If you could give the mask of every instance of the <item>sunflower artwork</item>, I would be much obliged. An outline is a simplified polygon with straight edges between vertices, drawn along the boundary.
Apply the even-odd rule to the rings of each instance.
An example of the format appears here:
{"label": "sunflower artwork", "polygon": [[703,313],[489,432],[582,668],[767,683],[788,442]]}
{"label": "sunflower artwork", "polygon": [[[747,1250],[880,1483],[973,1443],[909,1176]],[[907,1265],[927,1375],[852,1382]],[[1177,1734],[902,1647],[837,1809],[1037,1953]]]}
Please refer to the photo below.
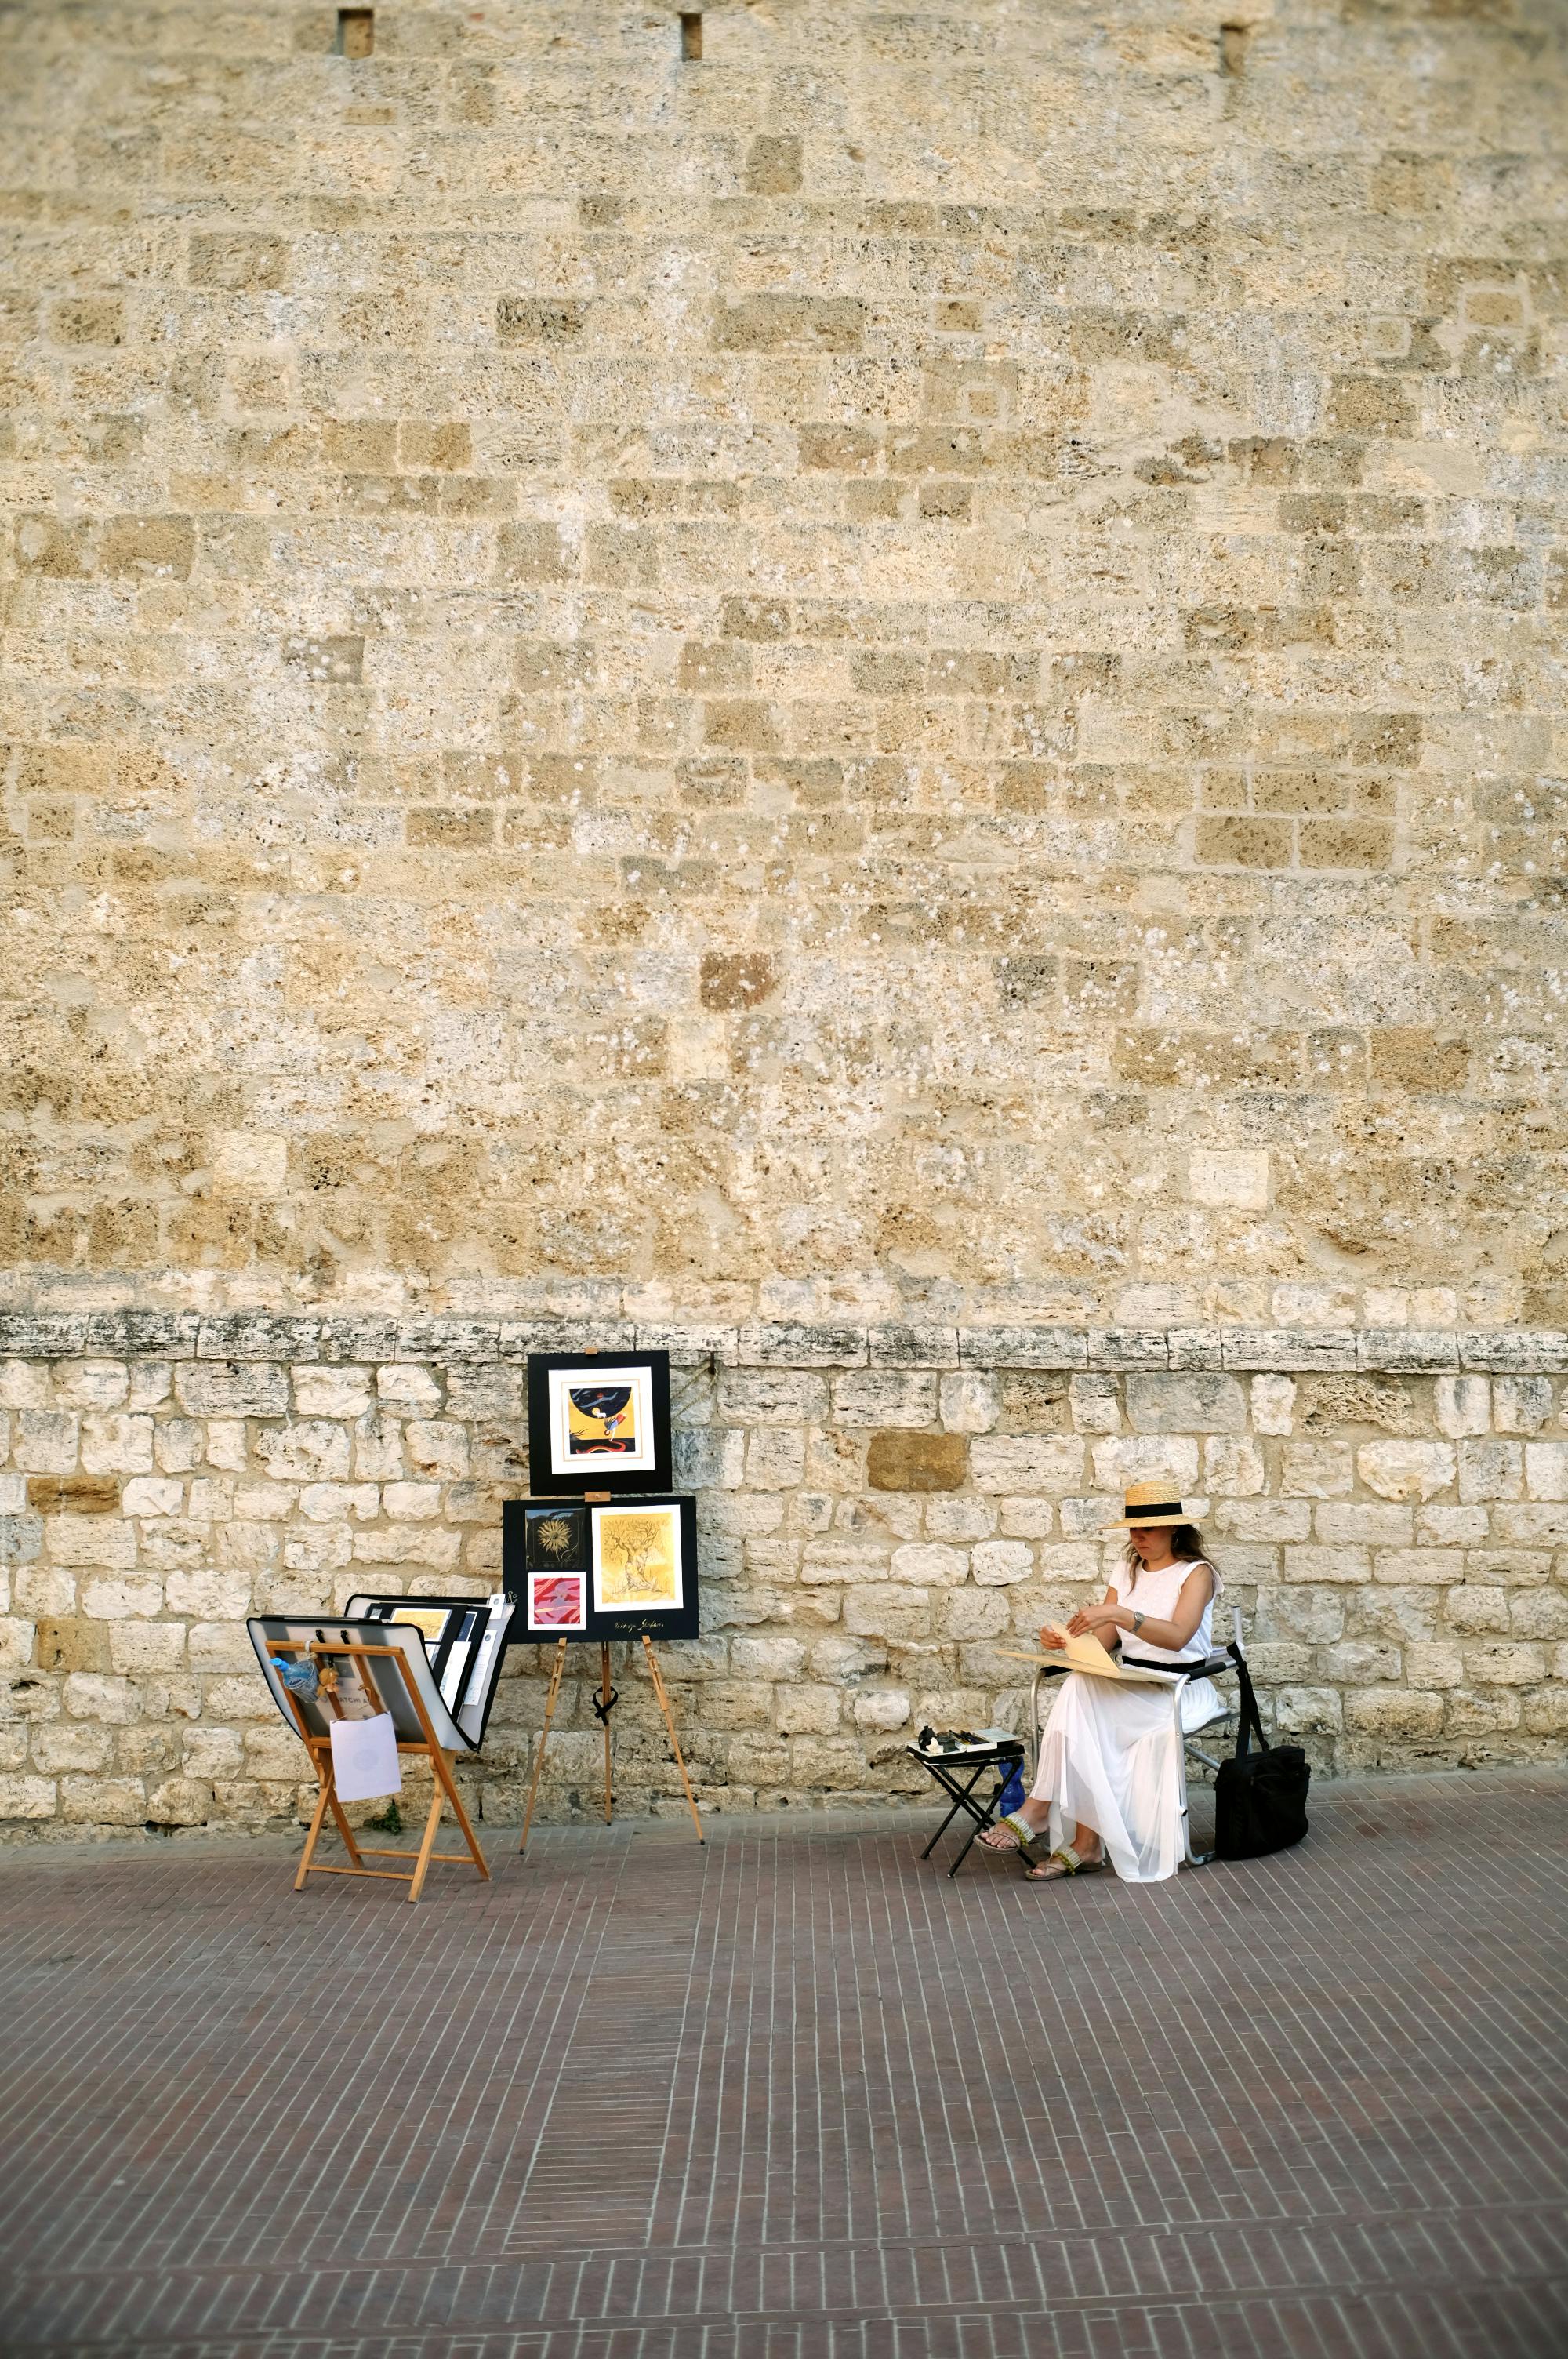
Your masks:
{"label": "sunflower artwork", "polygon": [[579,1505],[568,1502],[527,1507],[525,1522],[525,1561],[528,1571],[548,1572],[588,1570],[586,1510]]}

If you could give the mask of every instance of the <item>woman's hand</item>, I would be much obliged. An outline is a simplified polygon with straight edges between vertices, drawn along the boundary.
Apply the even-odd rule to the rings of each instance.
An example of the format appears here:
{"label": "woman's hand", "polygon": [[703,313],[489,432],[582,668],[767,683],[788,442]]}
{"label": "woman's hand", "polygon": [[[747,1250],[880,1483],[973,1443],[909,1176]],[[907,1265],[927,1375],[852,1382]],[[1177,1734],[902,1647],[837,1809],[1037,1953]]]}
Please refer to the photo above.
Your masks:
{"label": "woman's hand", "polygon": [[1077,1612],[1068,1625],[1069,1634],[1075,1636],[1094,1636],[1108,1644],[1109,1635],[1120,1629],[1120,1608],[1107,1603],[1088,1604]]}
{"label": "woman's hand", "polygon": [[1042,1625],[1039,1636],[1042,1646],[1047,1651],[1064,1651],[1066,1644],[1065,1633],[1053,1625]]}

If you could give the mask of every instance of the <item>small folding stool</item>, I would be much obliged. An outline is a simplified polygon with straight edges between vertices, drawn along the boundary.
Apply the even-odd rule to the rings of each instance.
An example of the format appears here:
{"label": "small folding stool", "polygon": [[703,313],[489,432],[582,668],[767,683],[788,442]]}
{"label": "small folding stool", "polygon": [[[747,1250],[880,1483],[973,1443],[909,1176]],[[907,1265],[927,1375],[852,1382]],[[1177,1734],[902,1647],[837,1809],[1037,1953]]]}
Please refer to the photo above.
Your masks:
{"label": "small folding stool", "polygon": [[[1020,1767],[1026,1749],[1022,1738],[1007,1738],[987,1745],[942,1753],[928,1751],[914,1742],[903,1748],[911,1757],[920,1762],[951,1799],[952,1806],[920,1856],[926,1860],[955,1818],[962,1811],[973,1822],[967,1839],[946,1873],[954,1878],[979,1832],[996,1822],[1000,1799],[1014,1771]],[[988,1771],[994,1772],[994,1787],[989,1798],[976,1793]]]}

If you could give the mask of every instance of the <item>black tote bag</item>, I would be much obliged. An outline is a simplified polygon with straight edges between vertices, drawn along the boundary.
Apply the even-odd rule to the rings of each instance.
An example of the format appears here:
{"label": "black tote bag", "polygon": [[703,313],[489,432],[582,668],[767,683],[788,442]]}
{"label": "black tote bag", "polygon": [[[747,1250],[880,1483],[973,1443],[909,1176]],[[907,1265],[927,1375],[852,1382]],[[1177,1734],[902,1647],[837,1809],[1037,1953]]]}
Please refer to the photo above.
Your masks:
{"label": "black tote bag", "polygon": [[1311,1769],[1302,1747],[1267,1744],[1249,1673],[1236,1647],[1228,1648],[1236,1666],[1241,1694],[1240,1720],[1233,1757],[1221,1763],[1216,1782],[1216,1856],[1227,1861],[1260,1857],[1299,1843],[1308,1831],[1306,1805]]}

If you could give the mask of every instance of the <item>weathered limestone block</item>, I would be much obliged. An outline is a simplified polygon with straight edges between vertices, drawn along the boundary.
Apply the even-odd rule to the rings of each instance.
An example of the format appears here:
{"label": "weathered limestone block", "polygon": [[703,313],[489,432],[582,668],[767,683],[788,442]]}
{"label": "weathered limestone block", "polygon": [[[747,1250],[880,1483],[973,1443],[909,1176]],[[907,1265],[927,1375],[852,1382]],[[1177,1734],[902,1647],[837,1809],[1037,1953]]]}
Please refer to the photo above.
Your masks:
{"label": "weathered limestone block", "polygon": [[16,1465],[31,1474],[70,1474],[77,1466],[81,1424],[75,1413],[23,1408],[16,1414],[13,1446]]}
{"label": "weathered limestone block", "polygon": [[674,1440],[674,1477],[676,1488],[739,1490],[745,1479],[746,1434],[741,1428],[706,1427],[676,1434]]}
{"label": "weathered limestone block", "polygon": [[54,1397],[59,1407],[84,1411],[117,1409],[126,1402],[129,1393],[129,1368],[124,1360],[85,1360],[60,1362],[52,1372]]}
{"label": "weathered limestone block", "polygon": [[1072,1375],[1069,1382],[1069,1397],[1073,1425],[1079,1432],[1113,1434],[1121,1430],[1121,1403],[1116,1380],[1102,1375]]}
{"label": "weathered limestone block", "polygon": [[1204,1492],[1212,1498],[1257,1495],[1267,1487],[1267,1467],[1262,1452],[1255,1442],[1238,1437],[1222,1436],[1205,1441],[1201,1482]]}
{"label": "weathered limestone block", "polygon": [[444,1391],[434,1373],[421,1365],[395,1362],[376,1369],[376,1395],[384,1408],[402,1417],[429,1416],[440,1408]]}
{"label": "weathered limestone block", "polygon": [[214,1799],[212,1789],[209,1783],[188,1776],[177,1776],[154,1786],[147,1794],[146,1821],[153,1825],[198,1826],[207,1823],[213,1814]]}
{"label": "weathered limestone block", "polygon": [[829,1413],[828,1380],[812,1372],[778,1368],[726,1368],[719,1372],[717,1398],[722,1416],[738,1425],[749,1427],[800,1427],[827,1420]]}
{"label": "weathered limestone block", "polygon": [[795,1487],[804,1479],[806,1468],[806,1435],[797,1430],[772,1428],[752,1433],[746,1445],[744,1481],[760,1490],[783,1490]]}
{"label": "weathered limestone block", "polygon": [[1000,1513],[995,1500],[968,1495],[934,1495],[924,1501],[922,1522],[925,1535],[934,1540],[965,1543],[986,1538],[996,1530]]}
{"label": "weathered limestone block", "polygon": [[1493,1422],[1498,1433],[1530,1434],[1540,1431],[1552,1412],[1552,1386],[1545,1376],[1498,1376],[1492,1381]]}
{"label": "weathered limestone block", "polygon": [[984,1541],[969,1552],[969,1571],[974,1582],[986,1586],[1010,1585],[1028,1579],[1033,1571],[1033,1551],[1020,1540]]}
{"label": "weathered limestone block", "polygon": [[1275,1699],[1277,1725],[1281,1738],[1286,1741],[1336,1734],[1343,1723],[1342,1699],[1337,1690],[1331,1687],[1294,1685],[1280,1688]]}
{"label": "weathered limestone block", "polygon": [[773,1701],[774,1723],[780,1734],[789,1736],[809,1734],[831,1734],[839,1728],[842,1718],[842,1697],[836,1688],[796,1681],[764,1693]]}
{"label": "weathered limestone block", "polygon": [[302,1419],[322,1418],[351,1421],[369,1413],[372,1403],[372,1372],[368,1367],[347,1364],[331,1365],[297,1364],[290,1369],[295,1411]]}
{"label": "weathered limestone block", "polygon": [[1329,1543],[1409,1545],[1413,1541],[1413,1516],[1411,1508],[1377,1503],[1344,1501],[1321,1503],[1314,1511],[1314,1525],[1317,1539]]}
{"label": "weathered limestone block", "polygon": [[4,1774],[0,1776],[0,1821],[40,1821],[54,1818],[57,1813],[58,1786],[52,1777]]}
{"label": "weathered limestone block", "polygon": [[996,1427],[1000,1414],[1000,1388],[996,1375],[973,1370],[960,1370],[941,1375],[938,1411],[943,1427],[951,1433],[987,1434]]}
{"label": "weathered limestone block", "polygon": [[937,1379],[935,1373],[867,1369],[836,1376],[832,1381],[832,1414],[836,1423],[848,1428],[917,1429],[934,1424],[937,1414]]}
{"label": "weathered limestone block", "polygon": [[31,1740],[31,1756],[38,1769],[53,1776],[66,1771],[106,1769],[114,1757],[114,1737],[110,1728],[64,1721],[37,1729]]}
{"label": "weathered limestone block", "polygon": [[116,1672],[137,1676],[179,1670],[185,1659],[186,1634],[184,1624],[140,1621],[118,1623],[109,1630],[110,1666]]}
{"label": "weathered limestone block", "polygon": [[174,1373],[174,1394],[181,1408],[192,1418],[283,1418],[288,1410],[288,1378],[284,1367],[262,1363],[225,1363],[197,1361],[176,1365]]}
{"label": "weathered limestone block", "polygon": [[1348,1496],[1357,1473],[1351,1447],[1344,1443],[1303,1442],[1287,1444],[1282,1453],[1282,1488],[1287,1496],[1326,1499]]}
{"label": "weathered limestone block", "polygon": [[1028,1492],[1059,1498],[1081,1485],[1085,1473],[1085,1447],[1076,1437],[1006,1437],[993,1435],[977,1439],[969,1445],[974,1482],[979,1490],[997,1493]]}
{"label": "weathered limestone block", "polygon": [[1091,1449],[1094,1482],[1103,1489],[1118,1494],[1132,1484],[1157,1477],[1170,1476],[1178,1496],[1196,1494],[1199,1476],[1199,1445],[1196,1440],[1173,1436],[1153,1437],[1137,1436],[1095,1441]]}
{"label": "weathered limestone block", "polygon": [[405,1526],[393,1529],[354,1530],[351,1539],[351,1558],[356,1564],[391,1567],[419,1566],[450,1572],[457,1568],[461,1550],[461,1535],[458,1532],[427,1526]]}
{"label": "weathered limestone block", "polygon": [[1419,1584],[1447,1587],[1463,1578],[1464,1560],[1460,1552],[1433,1549],[1379,1548],[1373,1556],[1374,1576],[1378,1582],[1413,1586]]}
{"label": "weathered limestone block", "polygon": [[1418,1544],[1445,1547],[1479,1543],[1486,1538],[1489,1520],[1486,1507],[1479,1505],[1442,1504],[1419,1507],[1414,1517],[1414,1533]]}
{"label": "weathered limestone block", "polygon": [[1523,1444],[1526,1495],[1536,1500],[1568,1500],[1568,1441],[1546,1441],[1528,1440]]}
{"label": "weathered limestone block", "polygon": [[1357,1451],[1357,1467],[1361,1479],[1382,1497],[1394,1500],[1430,1499],[1450,1486],[1454,1479],[1455,1455],[1451,1444],[1387,1440],[1370,1444]]}
{"label": "weathered limestone block", "polygon": [[872,1434],[866,1461],[866,1479],[874,1491],[917,1493],[961,1489],[968,1471],[970,1451],[964,1436],[954,1433],[916,1433],[895,1430]]}
{"label": "weathered limestone block", "polygon": [[[1318,1587],[1333,1584],[1362,1585],[1371,1579],[1372,1565],[1369,1552],[1366,1548],[1346,1546],[1327,1547],[1286,1545],[1281,1551],[1282,1579],[1288,1583],[1309,1583]],[[1398,1577],[1391,1570],[1387,1576],[1390,1580]]]}
{"label": "weathered limestone block", "polygon": [[1463,1440],[1458,1446],[1458,1485],[1460,1501],[1468,1504],[1521,1498],[1524,1491],[1524,1448],[1519,1441],[1489,1439],[1483,1440]]}
{"label": "weathered limestone block", "polygon": [[1008,1598],[996,1592],[967,1586],[949,1593],[943,1600],[939,1618],[943,1636],[960,1641],[998,1637],[1011,1631],[1012,1624]]}
{"label": "weathered limestone block", "polygon": [[926,1639],[934,1635],[933,1599],[938,1593],[932,1588],[905,1586],[889,1582],[863,1589],[850,1588],[844,1597],[843,1618],[845,1628],[851,1636],[906,1643]]}
{"label": "weathered limestone block", "polygon": [[1247,1426],[1247,1400],[1240,1383],[1231,1375],[1193,1374],[1178,1375],[1131,1375],[1127,1384],[1127,1409],[1129,1423],[1142,1434],[1176,1434],[1241,1433]]}
{"label": "weathered limestone block", "polygon": [[275,1482],[305,1484],[321,1480],[347,1481],[351,1472],[350,1436],[342,1426],[327,1419],[306,1419],[260,1431],[255,1438],[255,1454]]}
{"label": "weathered limestone block", "polygon": [[891,1579],[895,1582],[952,1588],[966,1582],[968,1567],[968,1551],[948,1546],[930,1543],[903,1544],[892,1551],[889,1568]]}
{"label": "weathered limestone block", "polygon": [[1444,1727],[1444,1700],[1441,1693],[1394,1687],[1370,1687],[1346,1694],[1344,1701],[1345,1725],[1350,1733],[1374,1739],[1414,1741],[1436,1739]]}

